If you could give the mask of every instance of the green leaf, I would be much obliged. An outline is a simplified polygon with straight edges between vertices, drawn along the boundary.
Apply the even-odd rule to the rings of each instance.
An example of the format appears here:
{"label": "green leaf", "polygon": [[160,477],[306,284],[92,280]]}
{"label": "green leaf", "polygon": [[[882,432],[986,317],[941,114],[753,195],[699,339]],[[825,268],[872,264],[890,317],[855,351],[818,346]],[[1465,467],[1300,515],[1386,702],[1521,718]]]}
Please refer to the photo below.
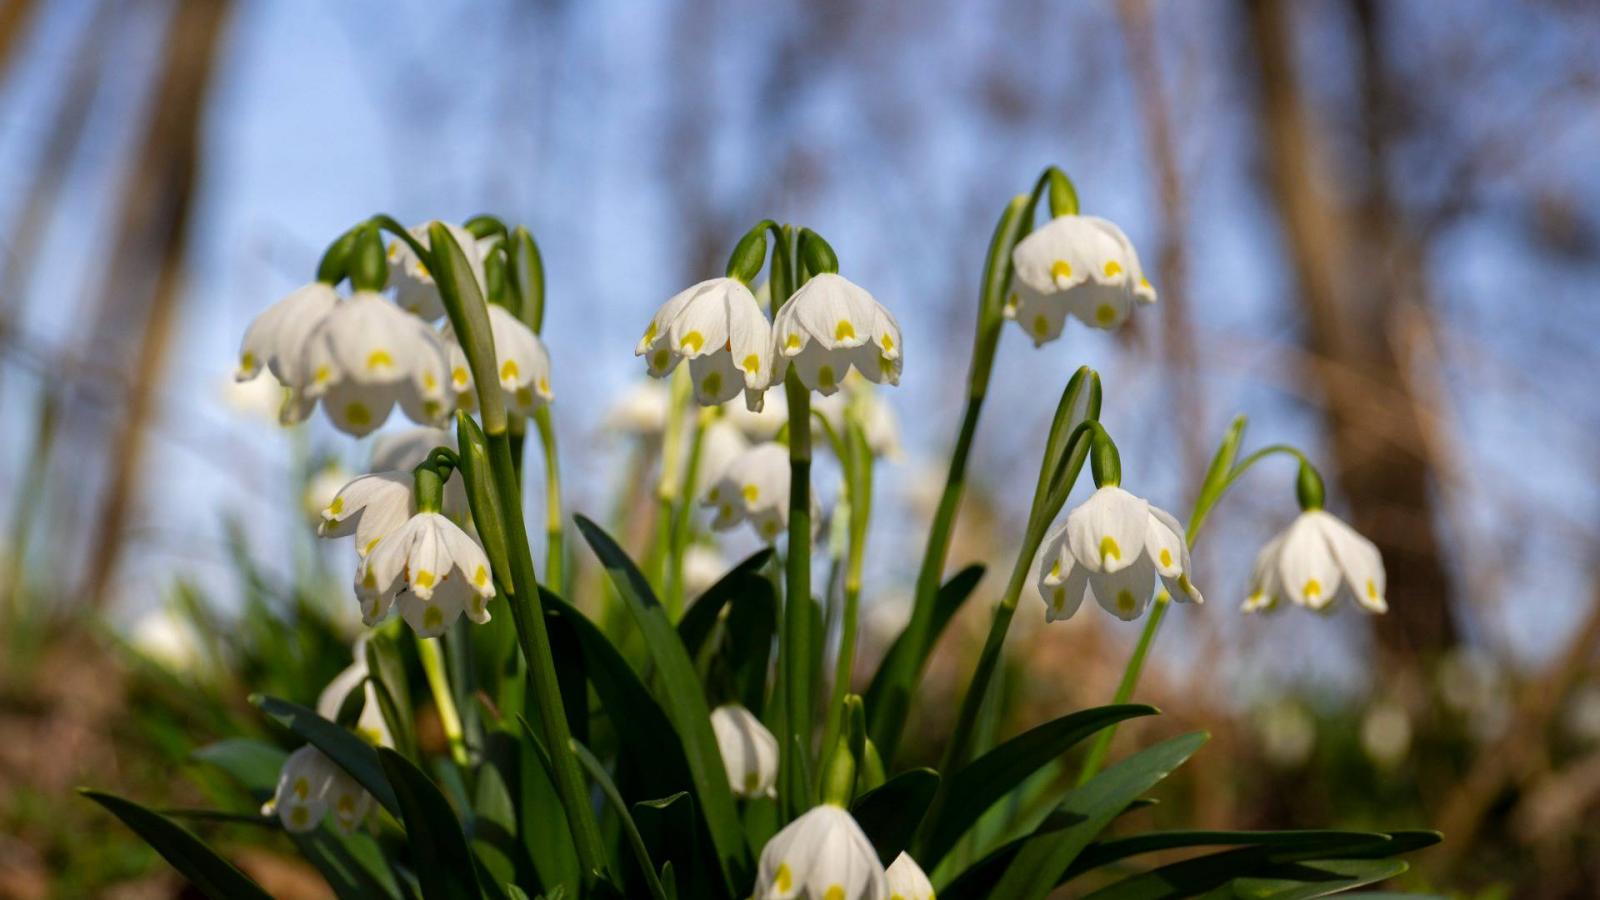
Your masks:
{"label": "green leaf", "polygon": [[[933,601],[932,616],[927,645],[930,649],[937,644],[944,629],[975,589],[986,569],[982,564],[973,564],[959,571],[939,588]],[[903,630],[889,646],[863,698],[872,727],[870,735],[876,744],[883,746],[876,710],[881,706],[899,658],[911,652]],[[915,672],[920,676],[923,660],[915,661]]]}
{"label": "green leaf", "polygon": [[194,759],[216,767],[234,779],[257,799],[263,801],[274,793],[279,773],[287,755],[277,747],[255,740],[231,737],[195,750],[191,755]]}
{"label": "green leaf", "polygon": [[727,775],[710,722],[710,711],[688,652],[645,579],[621,548],[592,521],[578,514],[575,521],[627,605],[644,638],[662,688],[659,699],[682,742],[699,806],[707,824],[731,894],[734,885],[744,882],[750,870],[749,851],[744,840]]}
{"label": "green leaf", "polygon": [[386,778],[375,749],[359,736],[328,721],[306,707],[278,698],[254,694],[250,701],[271,718],[318,748],[333,762],[348,773],[386,809],[398,816],[401,810],[395,792]]}
{"label": "green leaf", "polygon": [[602,765],[586,747],[574,740],[569,742],[571,751],[587,771],[615,813],[627,844],[637,864],[648,891],[655,900],[668,900],[665,889],[660,880],[643,839],[624,801]]}
{"label": "green leaf", "polygon": [[679,792],[667,797],[643,801],[632,805],[632,816],[653,857],[663,861],[663,868],[672,867],[673,880],[670,884],[664,875],[661,881],[671,894],[675,887],[680,896],[695,898],[718,896],[721,889],[721,876],[713,856],[706,852],[703,826],[697,816],[692,796],[686,792]]}
{"label": "green leaf", "polygon": [[377,752],[383,772],[393,787],[416,874],[425,900],[478,900],[482,897],[475,874],[476,867],[456,814],[440,791],[426,775],[411,762],[392,750],[380,748]]}
{"label": "green leaf", "polygon": [[1407,870],[1407,864],[1399,860],[1337,859],[1273,863],[1269,848],[1245,848],[1189,859],[1127,878],[1089,894],[1084,900],[1163,900],[1193,896],[1212,891],[1224,892],[1224,896],[1284,900],[1310,900],[1391,878]]}
{"label": "green leaf", "polygon": [[851,804],[851,813],[872,842],[882,863],[887,867],[908,847],[937,791],[940,775],[930,768],[919,768],[900,773],[877,788],[860,795]]}
{"label": "green leaf", "polygon": [[376,842],[367,834],[340,835],[328,828],[320,828],[306,833],[288,835],[304,858],[321,873],[340,900],[367,900],[371,898],[400,898],[399,889]]}
{"label": "green leaf", "polygon": [[415,731],[405,665],[401,654],[400,645],[393,632],[384,630],[372,632],[366,643],[366,658],[369,674],[373,682],[377,699],[386,724],[397,744],[396,748],[409,757],[415,758]]}
{"label": "green leaf", "polygon": [[732,605],[726,620],[727,640],[724,652],[735,695],[739,702],[759,718],[763,714],[778,618],[778,604],[775,591],[770,581],[763,578]]}
{"label": "green leaf", "polygon": [[117,817],[153,848],[202,893],[215,900],[271,900],[271,896],[257,884],[192,833],[170,819],[131,801],[110,794],[84,789],[81,794],[99,804]]}
{"label": "green leaf", "polygon": [[1079,854],[1102,829],[1139,795],[1163,779],[1197,750],[1207,739],[1207,734],[1197,733],[1174,738],[1134,754],[1074,789],[1065,799],[1060,811],[1074,821],[1059,831],[1035,836],[1026,840],[994,889],[993,896],[1017,900],[1041,900],[1051,891]]}
{"label": "green leaf", "polygon": [[745,559],[725,574],[695,601],[684,614],[676,628],[691,658],[697,656],[716,623],[723,608],[750,590],[755,589],[754,582],[758,581],[770,588],[770,582],[759,573],[772,556],[772,548],[763,548]]}
{"label": "green leaf", "polygon": [[1140,854],[1178,848],[1218,846],[1249,846],[1262,848],[1270,854],[1316,854],[1320,856],[1345,856],[1353,851],[1378,846],[1396,846],[1384,833],[1322,830],[1286,831],[1223,831],[1182,830],[1149,833],[1107,840],[1089,845],[1063,875],[1063,882],[1089,870]]}
{"label": "green leaf", "polygon": [[948,777],[945,799],[919,842],[918,861],[927,868],[935,867],[968,829],[995,803],[1039,769],[1056,760],[1074,745],[1104,728],[1130,718],[1154,714],[1158,711],[1148,705],[1129,704],[1091,708],[1062,717],[1029,730],[1000,745]]}

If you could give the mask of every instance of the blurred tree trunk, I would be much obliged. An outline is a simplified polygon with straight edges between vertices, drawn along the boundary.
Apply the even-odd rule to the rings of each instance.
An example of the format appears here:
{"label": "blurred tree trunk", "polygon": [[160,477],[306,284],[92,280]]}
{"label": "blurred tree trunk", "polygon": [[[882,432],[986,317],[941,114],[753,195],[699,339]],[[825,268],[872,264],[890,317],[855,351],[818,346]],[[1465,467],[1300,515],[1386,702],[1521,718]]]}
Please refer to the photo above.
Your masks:
{"label": "blurred tree trunk", "polygon": [[[1267,185],[1277,206],[1306,323],[1304,342],[1316,362],[1308,372],[1323,394],[1335,461],[1334,480],[1350,502],[1354,526],[1377,543],[1388,568],[1391,613],[1374,621],[1380,644],[1392,657],[1430,656],[1455,642],[1456,630],[1448,603],[1450,584],[1441,557],[1430,490],[1433,466],[1425,454],[1420,411],[1402,373],[1391,326],[1406,305],[1424,303],[1423,258],[1386,186],[1387,117],[1391,114],[1377,11],[1367,0],[1352,0],[1360,27],[1352,69],[1359,74],[1365,151],[1360,178],[1333,178],[1298,82],[1293,50],[1292,5],[1266,0],[1241,0],[1248,29],[1244,58],[1257,89],[1255,110],[1265,157]],[[1356,195],[1343,204],[1327,188],[1339,184],[1341,196]]]}
{"label": "blurred tree trunk", "polygon": [[119,228],[91,335],[97,358],[107,358],[126,374],[126,403],[120,420],[108,426],[116,436],[103,442],[108,480],[92,521],[94,530],[84,596],[97,605],[103,604],[131,508],[137,499],[136,485],[148,423],[153,414],[181,294],[197,169],[203,107],[229,5],[225,0],[181,0],[172,11],[164,56],[151,106],[151,117],[136,158],[126,174]]}

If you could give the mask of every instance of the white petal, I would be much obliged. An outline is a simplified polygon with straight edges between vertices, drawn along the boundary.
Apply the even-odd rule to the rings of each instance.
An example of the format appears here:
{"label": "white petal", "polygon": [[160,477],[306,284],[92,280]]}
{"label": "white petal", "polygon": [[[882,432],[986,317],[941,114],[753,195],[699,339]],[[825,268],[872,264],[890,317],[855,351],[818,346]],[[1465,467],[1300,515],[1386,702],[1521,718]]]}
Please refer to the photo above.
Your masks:
{"label": "white petal", "polygon": [[1188,554],[1179,524],[1170,513],[1151,505],[1146,540],[1146,552],[1162,576],[1175,578],[1186,571]]}
{"label": "white petal", "polygon": [[1067,520],[1068,546],[1077,561],[1091,572],[1116,572],[1129,566],[1143,556],[1149,517],[1147,502],[1118,487],[1101,487],[1086,501],[1070,513]]}
{"label": "white petal", "polygon": [[1009,314],[1027,333],[1037,347],[1060,337],[1068,314],[1068,304],[1057,294],[1042,294],[1025,285],[1020,285],[1014,294],[1016,300]]}
{"label": "white petal", "polygon": [[742,373],[734,364],[732,355],[725,349],[715,353],[702,355],[691,359],[689,363],[696,402],[703,406],[718,406],[738,395],[744,384]]}
{"label": "white petal", "polygon": [[858,347],[868,340],[876,323],[873,317],[876,304],[869,294],[837,274],[824,273],[814,276],[796,292],[785,308],[793,307],[795,316],[811,338],[829,349]]}
{"label": "white petal", "polygon": [[364,661],[359,660],[338,674],[323,690],[317,699],[316,710],[319,715],[331,721],[336,720],[339,712],[349,693],[367,677],[367,668]]}
{"label": "white petal", "polygon": [[436,586],[448,575],[453,566],[440,533],[443,527],[455,528],[442,515],[435,513],[419,513],[413,520],[415,537],[407,556],[405,578],[410,590],[419,598],[426,601],[430,599]]}
{"label": "white petal", "polygon": [[355,437],[363,437],[380,427],[388,418],[402,390],[400,386],[389,384],[361,384],[351,381],[341,381],[331,384],[320,399],[330,421],[340,430]]}
{"label": "white petal", "polygon": [[707,286],[689,301],[671,324],[669,332],[673,352],[690,359],[723,350],[729,339],[728,307],[725,297],[727,279],[716,279],[703,283]]}
{"label": "white petal", "polygon": [[1089,586],[1101,606],[1119,618],[1125,620],[1135,619],[1143,612],[1154,592],[1156,573],[1154,565],[1142,552],[1132,564],[1115,572],[1089,576]]}
{"label": "white petal", "polygon": [[636,346],[636,356],[641,356],[658,348],[666,341],[670,329],[676,319],[689,302],[713,284],[717,279],[699,282],[671,297],[658,309],[645,333]]}
{"label": "white petal", "polygon": [[737,366],[746,387],[755,391],[762,391],[770,384],[772,344],[772,328],[755,299],[741,283],[737,290],[730,287],[726,299],[729,330],[729,346],[732,360]]}
{"label": "white petal", "polygon": [[1086,568],[1077,564],[1070,554],[1063,553],[1063,563],[1064,568],[1060,580],[1056,584],[1041,587],[1041,593],[1046,603],[1046,622],[1066,619],[1071,617],[1081,605],[1089,584],[1090,574]]}
{"label": "white petal", "polygon": [[1339,589],[1340,571],[1324,535],[1317,513],[1313,511],[1301,514],[1285,533],[1278,569],[1285,594],[1297,604],[1320,610],[1332,600]]}
{"label": "white petal", "polygon": [[917,863],[906,852],[901,852],[886,871],[886,883],[891,898],[901,898],[901,900],[934,900],[934,889],[928,877]]}
{"label": "white petal", "polygon": [[1322,533],[1343,573],[1345,585],[1357,602],[1370,611],[1381,613],[1387,611],[1386,594],[1386,574],[1380,554],[1376,546],[1345,523],[1323,511],[1318,517]]}
{"label": "white petal", "polygon": [[[819,340],[810,343],[797,355],[793,357],[791,361],[802,384],[826,396],[837,392],[852,363],[855,354],[849,351],[836,351],[828,348]],[[867,348],[875,355],[875,348]]]}

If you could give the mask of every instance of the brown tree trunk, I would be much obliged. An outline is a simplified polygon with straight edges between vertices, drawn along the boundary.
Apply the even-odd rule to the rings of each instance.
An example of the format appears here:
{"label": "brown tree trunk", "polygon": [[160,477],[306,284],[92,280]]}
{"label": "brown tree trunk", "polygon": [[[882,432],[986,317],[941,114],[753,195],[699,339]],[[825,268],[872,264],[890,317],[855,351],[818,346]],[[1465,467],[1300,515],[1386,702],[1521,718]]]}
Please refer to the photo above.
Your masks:
{"label": "brown tree trunk", "polygon": [[1331,478],[1349,501],[1354,526],[1377,544],[1387,565],[1390,613],[1374,621],[1379,642],[1392,659],[1430,656],[1454,643],[1457,634],[1448,603],[1450,584],[1441,557],[1430,490],[1433,469],[1425,453],[1420,412],[1402,374],[1391,327],[1407,304],[1423,303],[1421,255],[1405,231],[1383,182],[1382,163],[1385,144],[1383,66],[1376,43],[1366,40],[1355,68],[1362,74],[1368,144],[1366,183],[1351,212],[1328,187],[1355,181],[1333,178],[1299,85],[1293,56],[1292,5],[1268,0],[1240,0],[1248,27],[1245,58],[1257,91],[1256,113],[1270,193],[1276,203],[1305,319],[1304,344],[1321,363],[1308,372],[1323,393],[1335,465]]}
{"label": "brown tree trunk", "polygon": [[[97,605],[103,603],[130,511],[137,499],[136,482],[141,465],[146,428],[154,412],[157,390],[164,374],[169,342],[183,288],[183,271],[190,226],[203,107],[229,5],[225,0],[181,0],[172,12],[165,55],[151,109],[152,116],[134,164],[127,172],[119,230],[104,286],[93,335],[96,347],[109,351],[127,374],[126,407],[111,439],[104,443],[108,480],[92,523],[95,530],[84,595]],[[133,345],[131,359],[115,351]]]}

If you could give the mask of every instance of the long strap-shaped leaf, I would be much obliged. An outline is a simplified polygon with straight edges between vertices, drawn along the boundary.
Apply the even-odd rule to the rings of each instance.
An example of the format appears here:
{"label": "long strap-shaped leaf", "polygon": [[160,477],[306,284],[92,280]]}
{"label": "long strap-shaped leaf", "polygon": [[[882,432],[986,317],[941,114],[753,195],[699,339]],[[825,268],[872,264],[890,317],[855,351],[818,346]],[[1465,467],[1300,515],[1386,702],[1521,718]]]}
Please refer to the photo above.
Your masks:
{"label": "long strap-shaped leaf", "polygon": [[758,582],[771,585],[760,573],[761,568],[766,565],[772,554],[771,548],[763,548],[742,561],[701,594],[683,615],[677,626],[678,632],[691,658],[697,655],[724,607]]}
{"label": "long strap-shaped leaf", "polygon": [[626,841],[640,869],[648,891],[654,900],[668,900],[665,890],[652,861],[647,847],[631,815],[628,807],[598,759],[578,741],[571,740],[570,748],[602,793],[616,816]]}
{"label": "long strap-shaped leaf", "polygon": [[385,776],[376,751],[371,745],[352,732],[323,718],[310,709],[282,699],[258,694],[251,697],[251,701],[270,717],[315,746],[335,764],[346,771],[386,809],[398,817],[401,812],[395,792]]}
{"label": "long strap-shaped leaf", "polygon": [[394,790],[416,873],[425,900],[480,900],[482,895],[476,877],[476,862],[471,854],[459,821],[445,797],[427,776],[411,762],[392,750],[381,748],[377,752],[383,770]]}
{"label": "long strap-shaped leaf", "polygon": [[940,779],[938,773],[928,767],[903,772],[876,788],[861,795],[851,805],[850,813],[872,842],[882,864],[889,865],[908,847],[937,791]]}
{"label": "long strap-shaped leaf", "polygon": [[271,900],[271,896],[241,871],[219,855],[199,838],[170,819],[129,800],[109,794],[83,789],[82,794],[114,814],[156,850],[182,875],[206,896],[218,900]]}
{"label": "long strap-shaped leaf", "polygon": [[992,896],[1016,900],[1041,900],[1051,891],[1079,854],[1122,809],[1188,759],[1207,739],[1208,735],[1197,733],[1171,739],[1135,754],[1096,776],[1070,793],[1060,809],[1074,822],[1061,830],[1028,839],[993,890]]}
{"label": "long strap-shaped leaf", "polygon": [[750,868],[749,853],[710,720],[710,711],[688,652],[642,574],[624,552],[598,525],[580,514],[574,518],[579,529],[603,565],[619,594],[623,597],[645,640],[662,686],[660,700],[681,739],[695,785],[695,792],[730,888],[745,881]]}
{"label": "long strap-shaped leaf", "polygon": [[1127,719],[1156,713],[1155,708],[1146,705],[1129,704],[1091,708],[1068,715],[1036,727],[1000,745],[948,777],[944,802],[935,809],[915,856],[924,867],[937,866],[944,856],[989,807],[1043,766],[1058,758],[1072,746],[1108,726]]}
{"label": "long strap-shaped leaf", "polygon": [[1247,848],[1214,854],[1165,866],[1124,880],[1089,894],[1084,900],[1171,900],[1222,890],[1225,896],[1265,897],[1274,900],[1310,900],[1382,881],[1407,871],[1409,865],[1397,859],[1324,859],[1299,862],[1267,863],[1264,848]]}

